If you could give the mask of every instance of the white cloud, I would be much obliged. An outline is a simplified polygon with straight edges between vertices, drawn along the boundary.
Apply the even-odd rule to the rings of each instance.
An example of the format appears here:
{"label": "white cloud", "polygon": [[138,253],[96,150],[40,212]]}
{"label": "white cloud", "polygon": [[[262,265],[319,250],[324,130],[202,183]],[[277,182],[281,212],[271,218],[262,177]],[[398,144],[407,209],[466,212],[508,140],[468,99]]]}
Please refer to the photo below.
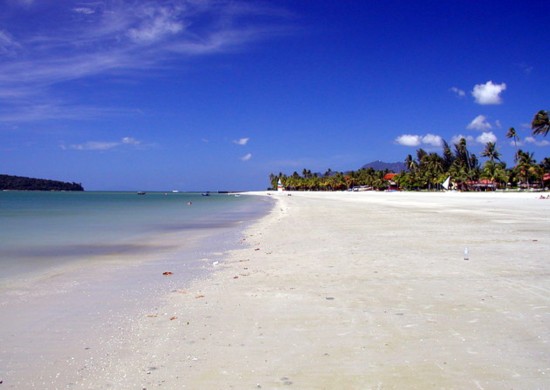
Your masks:
{"label": "white cloud", "polygon": [[440,136],[429,133],[423,136],[421,135],[405,134],[400,136],[395,139],[395,142],[400,145],[412,147],[418,146],[422,144],[433,146],[443,146],[443,140]]}
{"label": "white cloud", "polygon": [[421,136],[417,135],[415,135],[406,134],[398,137],[395,140],[396,143],[405,146],[416,146],[420,145],[421,141]]}
{"label": "white cloud", "polygon": [[478,115],[477,117],[473,119],[467,127],[467,129],[472,130],[476,130],[483,131],[491,129],[492,127],[488,122],[486,117],[483,115]]}
{"label": "white cloud", "polygon": [[440,136],[427,133],[423,138],[422,136],[422,143],[427,144],[433,146],[438,146],[438,147],[443,145],[443,140]]}
{"label": "white cloud", "polygon": [[539,141],[533,137],[529,136],[524,139],[525,143],[528,143],[533,144],[537,146],[546,146],[550,145],[550,141],[546,140],[543,140]]}
{"label": "white cloud", "polygon": [[235,143],[235,144],[243,146],[247,144],[249,140],[249,138],[241,138],[237,140],[234,140],[233,143]]}
{"label": "white cloud", "polygon": [[499,84],[495,84],[491,81],[486,82],[488,83],[483,84],[479,84],[475,85],[471,95],[475,98],[475,102],[481,105],[488,105],[501,104],[502,101],[500,95],[506,88],[506,83]]}
{"label": "white cloud", "polygon": [[451,87],[451,89],[449,89],[457,95],[457,96],[461,98],[465,96],[466,95],[465,91],[456,87]]}
{"label": "white cloud", "polygon": [[253,154],[249,153],[247,154],[242,157],[241,158],[242,161],[249,161],[252,157],[252,155]]}
{"label": "white cloud", "polygon": [[465,139],[467,143],[470,143],[474,141],[474,138],[471,136],[467,136],[460,134],[452,137],[451,142],[453,144],[458,144],[463,137]]}
{"label": "white cloud", "polygon": [[483,132],[482,134],[477,137],[476,138],[476,142],[483,144],[485,144],[489,142],[493,142],[493,143],[497,141],[497,137],[491,132]]}

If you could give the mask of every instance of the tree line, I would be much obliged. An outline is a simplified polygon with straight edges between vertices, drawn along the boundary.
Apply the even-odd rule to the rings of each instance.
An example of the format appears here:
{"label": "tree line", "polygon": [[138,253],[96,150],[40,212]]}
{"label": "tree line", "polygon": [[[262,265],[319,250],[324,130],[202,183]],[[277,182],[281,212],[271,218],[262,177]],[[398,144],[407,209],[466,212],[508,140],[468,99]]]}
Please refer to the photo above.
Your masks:
{"label": "tree line", "polygon": [[[442,153],[428,152],[421,148],[416,151],[416,156],[408,155],[405,160],[406,170],[391,178],[403,190],[428,190],[437,188],[450,175],[455,189],[466,190],[479,188],[480,182],[494,189],[498,188],[544,186],[544,176],[550,172],[550,158],[546,157],[538,164],[534,158],[534,154],[518,148],[520,140],[515,128],[510,128],[505,136],[514,143],[516,149],[513,167],[508,168],[500,158],[501,154],[494,142],[487,142],[480,156],[487,159],[482,165],[477,156],[468,150],[466,138],[462,138],[452,147],[443,140]],[[386,190],[391,184],[387,178],[388,170],[378,171],[371,168],[363,168],[356,171],[342,172],[334,172],[329,169],[324,174],[314,173],[307,169],[303,170],[301,176],[297,171],[289,176],[282,173],[276,175],[272,173],[269,177],[271,188],[275,189],[279,180],[288,190],[320,191],[338,191],[361,187],[378,190]],[[534,117],[531,123],[532,134],[546,136],[550,129],[548,111],[540,110]]]}
{"label": "tree line", "polygon": [[0,190],[13,190],[36,191],[84,191],[83,186],[79,183],[73,183],[52,180],[32,178],[8,175],[0,175]]}

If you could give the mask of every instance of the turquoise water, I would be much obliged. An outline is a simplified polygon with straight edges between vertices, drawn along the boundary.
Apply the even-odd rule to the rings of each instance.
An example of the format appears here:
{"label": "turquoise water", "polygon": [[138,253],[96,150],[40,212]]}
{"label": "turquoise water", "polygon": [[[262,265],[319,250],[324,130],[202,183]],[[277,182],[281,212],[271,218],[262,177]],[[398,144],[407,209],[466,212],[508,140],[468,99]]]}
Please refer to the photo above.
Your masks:
{"label": "turquoise water", "polygon": [[[165,313],[158,311],[169,294],[179,294],[192,288],[194,280],[207,276],[223,263],[228,250],[242,247],[243,229],[272,208],[273,202],[266,197],[213,194],[207,197],[189,193],[148,193],[141,197],[134,193],[99,192],[0,192],[0,316],[3,320],[0,330],[0,379],[10,388],[71,388],[80,378],[81,368],[109,363],[110,354],[117,353],[124,335],[135,332],[134,324],[152,314],[162,317]],[[186,317],[185,307],[176,307],[168,316]]]}
{"label": "turquoise water", "polygon": [[83,263],[115,258],[133,261],[147,254],[152,255],[161,248],[154,244],[169,236],[176,239],[178,244],[183,247],[199,235],[213,235],[220,230],[228,229],[254,219],[263,214],[271,207],[271,203],[263,197],[247,196],[237,197],[225,194],[213,194],[208,197],[193,193],[148,193],[142,196],[135,193],[113,192],[26,192],[8,191],[0,193],[0,283],[24,275],[46,271],[50,268],[73,262]]}

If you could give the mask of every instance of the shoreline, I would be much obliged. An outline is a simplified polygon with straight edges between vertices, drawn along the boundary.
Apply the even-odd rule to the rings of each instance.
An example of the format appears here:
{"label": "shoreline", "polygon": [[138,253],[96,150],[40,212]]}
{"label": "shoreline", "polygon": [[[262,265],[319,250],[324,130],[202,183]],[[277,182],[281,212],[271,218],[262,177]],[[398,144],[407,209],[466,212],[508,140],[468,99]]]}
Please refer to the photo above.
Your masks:
{"label": "shoreline", "polygon": [[208,278],[214,267],[212,263],[220,261],[227,250],[234,249],[243,230],[267,211],[251,202],[251,205],[227,211],[236,215],[226,222],[217,225],[211,217],[198,221],[196,229],[155,231],[153,235],[142,235],[139,242],[120,243],[112,253],[85,255],[77,261],[63,263],[31,273],[22,274],[0,285],[0,313],[5,321],[1,328],[2,345],[0,349],[0,384],[6,388],[28,389],[33,388],[49,389],[78,387],[83,373],[96,368],[107,369],[122,350],[128,334],[134,334],[138,320],[156,310],[168,292],[177,290],[197,280]]}
{"label": "shoreline", "polygon": [[[546,260],[550,247],[550,200],[537,199],[538,194],[416,193],[271,193],[277,202],[270,212],[244,229],[235,249],[208,259],[214,272],[187,284],[171,279],[152,306],[142,308],[141,315],[120,319],[124,327],[99,341],[79,359],[60,361],[50,367],[45,388],[197,388],[286,388],[292,385],[299,389],[440,388],[542,388],[550,374],[550,321],[550,266]],[[13,387],[13,381],[4,380],[5,388]],[[28,382],[15,387],[33,388]],[[464,248],[469,250],[468,259],[464,259]],[[56,370],[64,370],[64,375],[56,376]],[[267,196],[267,191],[253,194]]]}
{"label": "shoreline", "polygon": [[[281,195],[271,213],[246,229],[242,249],[232,251],[209,278],[194,282],[189,288],[170,292],[153,316],[140,319],[134,333],[127,337],[123,355],[108,369],[82,372],[80,387],[149,388],[162,385],[171,388],[284,388],[291,385],[301,389],[372,388],[541,388],[547,383],[550,339],[548,291],[550,268],[545,259],[550,248],[550,202],[533,198],[533,194],[508,197],[437,194],[384,194],[293,193]],[[464,258],[464,248],[469,247],[468,259]]]}

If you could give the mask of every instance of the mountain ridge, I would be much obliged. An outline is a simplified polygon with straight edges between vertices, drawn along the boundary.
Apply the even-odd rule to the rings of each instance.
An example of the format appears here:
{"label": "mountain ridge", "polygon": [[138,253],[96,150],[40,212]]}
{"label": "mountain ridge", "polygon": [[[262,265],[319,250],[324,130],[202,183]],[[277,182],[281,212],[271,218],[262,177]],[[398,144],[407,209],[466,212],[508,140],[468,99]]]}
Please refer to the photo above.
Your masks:
{"label": "mountain ridge", "polygon": [[361,169],[366,169],[371,168],[378,171],[383,171],[387,170],[396,173],[400,173],[407,170],[405,163],[401,162],[384,162],[380,160],[376,160],[366,164],[361,167]]}

